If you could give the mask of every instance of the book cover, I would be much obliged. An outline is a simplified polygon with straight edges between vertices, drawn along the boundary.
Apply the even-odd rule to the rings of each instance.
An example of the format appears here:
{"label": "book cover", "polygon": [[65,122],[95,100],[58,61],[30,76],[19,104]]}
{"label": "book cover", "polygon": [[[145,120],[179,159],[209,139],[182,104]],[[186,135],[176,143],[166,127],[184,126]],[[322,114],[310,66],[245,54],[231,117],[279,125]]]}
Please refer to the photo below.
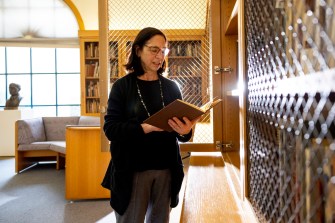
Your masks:
{"label": "book cover", "polygon": [[169,132],[173,131],[171,127],[169,125],[167,121],[173,117],[176,117],[183,121],[182,117],[186,117],[190,120],[193,120],[208,112],[208,111],[220,102],[222,101],[221,99],[217,99],[209,102],[200,107],[197,106],[179,99],[176,99],[176,100],[172,102],[151,116],[145,120],[143,122],[160,128],[164,130]]}
{"label": "book cover", "polygon": [[92,63],[88,64],[86,64],[86,77],[92,77],[94,76],[95,68],[96,65]]}

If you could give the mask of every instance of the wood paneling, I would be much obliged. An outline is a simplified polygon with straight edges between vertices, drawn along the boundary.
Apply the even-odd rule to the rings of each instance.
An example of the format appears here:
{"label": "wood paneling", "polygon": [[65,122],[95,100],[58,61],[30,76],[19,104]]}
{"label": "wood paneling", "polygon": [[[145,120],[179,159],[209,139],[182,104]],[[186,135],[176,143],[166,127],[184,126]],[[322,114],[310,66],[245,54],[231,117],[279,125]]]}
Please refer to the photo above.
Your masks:
{"label": "wood paneling", "polygon": [[243,208],[241,205],[241,201],[234,188],[234,184],[229,174],[224,160],[220,152],[211,153],[191,152],[189,167],[187,175],[187,181],[183,206],[181,220],[182,223],[204,222],[230,222],[234,223],[243,222],[255,222],[254,218],[246,220],[244,215]]}
{"label": "wood paneling", "polygon": [[67,149],[66,154],[66,199],[72,200],[79,199],[86,199],[109,198],[110,194],[109,190],[103,188],[101,185],[102,180],[111,157],[109,152],[101,152],[100,127],[67,127],[66,132],[66,145]]}
{"label": "wood paneling", "polygon": [[234,7],[232,11],[227,25],[225,35],[237,35],[238,33],[238,1],[236,0],[235,3]]}

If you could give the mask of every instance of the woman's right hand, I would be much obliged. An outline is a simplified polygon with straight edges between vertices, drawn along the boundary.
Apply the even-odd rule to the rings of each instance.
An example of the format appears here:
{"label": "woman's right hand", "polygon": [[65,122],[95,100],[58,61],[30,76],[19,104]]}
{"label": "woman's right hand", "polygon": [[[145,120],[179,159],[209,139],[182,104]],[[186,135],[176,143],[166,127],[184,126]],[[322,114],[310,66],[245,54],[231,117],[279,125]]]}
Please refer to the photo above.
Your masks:
{"label": "woman's right hand", "polygon": [[164,131],[163,129],[150,125],[151,124],[142,123],[141,125],[143,130],[145,134],[155,131]]}

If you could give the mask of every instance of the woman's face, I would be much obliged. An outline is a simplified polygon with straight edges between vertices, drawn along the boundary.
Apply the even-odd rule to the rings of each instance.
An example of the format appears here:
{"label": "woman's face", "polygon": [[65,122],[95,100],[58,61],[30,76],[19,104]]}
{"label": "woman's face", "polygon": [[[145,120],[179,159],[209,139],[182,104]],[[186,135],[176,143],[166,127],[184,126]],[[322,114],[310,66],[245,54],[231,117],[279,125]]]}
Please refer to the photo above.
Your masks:
{"label": "woman's face", "polygon": [[165,57],[168,51],[166,44],[167,46],[167,44],[164,37],[160,35],[155,35],[150,39],[146,42],[142,49],[143,50],[139,50],[138,55],[139,56],[141,60],[142,66],[145,72],[150,73],[155,72],[153,73],[157,73],[157,70],[161,67]]}

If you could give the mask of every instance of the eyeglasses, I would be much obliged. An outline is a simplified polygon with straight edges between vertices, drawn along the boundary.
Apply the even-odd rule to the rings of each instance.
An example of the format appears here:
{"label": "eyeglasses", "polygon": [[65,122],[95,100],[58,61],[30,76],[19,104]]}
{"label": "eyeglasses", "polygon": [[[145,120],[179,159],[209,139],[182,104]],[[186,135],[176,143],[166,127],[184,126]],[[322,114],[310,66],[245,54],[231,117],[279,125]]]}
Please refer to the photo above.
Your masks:
{"label": "eyeglasses", "polygon": [[154,55],[156,56],[157,55],[160,53],[162,53],[164,57],[167,56],[170,50],[167,48],[160,48],[156,46],[150,46],[145,44],[144,46],[148,47],[149,51]]}

